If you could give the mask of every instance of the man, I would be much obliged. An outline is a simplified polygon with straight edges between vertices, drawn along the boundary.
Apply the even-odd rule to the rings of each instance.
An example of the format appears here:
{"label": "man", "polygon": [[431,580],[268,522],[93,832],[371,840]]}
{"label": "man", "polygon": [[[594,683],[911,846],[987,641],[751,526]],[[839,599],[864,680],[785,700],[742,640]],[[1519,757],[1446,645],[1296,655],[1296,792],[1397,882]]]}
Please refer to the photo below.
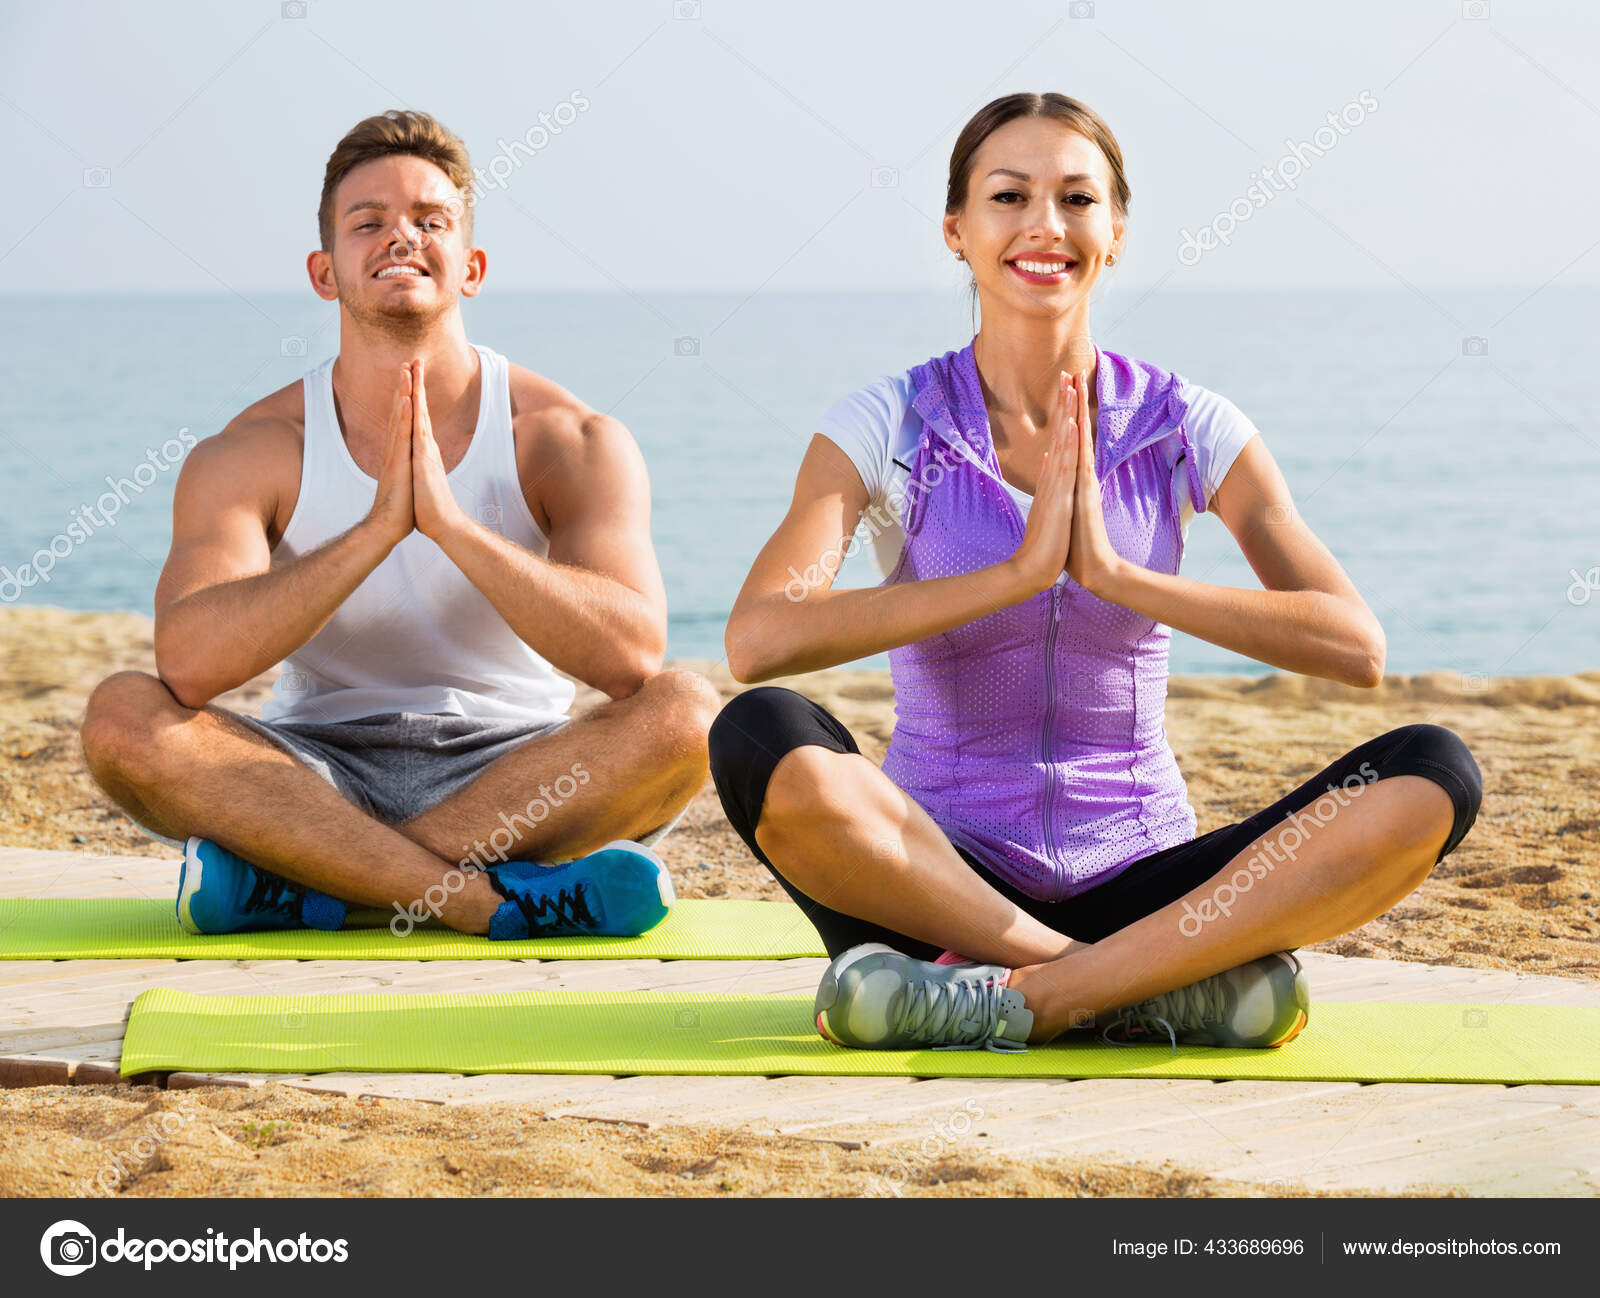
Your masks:
{"label": "man", "polygon": [[[649,536],[649,482],[629,431],[553,383],[466,339],[458,300],[481,291],[487,259],[472,243],[471,166],[463,143],[427,114],[393,111],[356,125],[328,159],[319,212],[321,245],[306,262],[314,291],[341,306],[338,356],[248,408],[189,455],[175,490],[173,543],[155,594],[157,676],[123,671],[101,682],[89,700],[82,736],[90,771],[109,795],[152,835],[185,845],[178,914],[190,932],[342,924],[348,906],[390,910],[398,932],[431,915],[462,932],[510,938],[566,933],[636,934],[660,921],[674,898],[670,878],[652,850],[702,784],[717,693],[700,675],[664,670],[665,594]],[[259,721],[209,702],[280,661],[285,665]],[[575,690],[556,668],[603,691],[611,700],[576,718],[567,715]]]}

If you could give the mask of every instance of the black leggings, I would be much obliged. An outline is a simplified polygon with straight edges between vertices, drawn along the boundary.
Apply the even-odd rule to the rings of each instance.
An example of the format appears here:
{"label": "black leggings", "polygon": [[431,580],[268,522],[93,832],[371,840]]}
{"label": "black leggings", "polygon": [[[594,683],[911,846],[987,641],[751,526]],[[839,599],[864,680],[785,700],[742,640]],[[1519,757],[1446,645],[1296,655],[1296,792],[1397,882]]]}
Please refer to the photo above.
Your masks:
{"label": "black leggings", "polygon": [[[1418,774],[1439,783],[1454,803],[1454,826],[1435,863],[1456,848],[1473,825],[1482,800],[1481,774],[1465,743],[1453,731],[1433,724],[1414,724],[1392,730],[1353,749],[1274,804],[1238,822],[1143,857],[1110,880],[1058,903],[1034,900],[994,874],[983,860],[958,847],[957,852],[994,888],[1051,929],[1077,941],[1094,942],[1175,901],[1222,871],[1241,851],[1285,819],[1333,791],[1368,762],[1378,778]],[[852,734],[826,710],[793,690],[765,685],[731,699],[715,720],[709,736],[711,773],[727,817],[756,858],[762,861],[816,926],[831,957],[865,942],[883,942],[913,957],[932,960],[942,952],[937,947],[827,907],[798,890],[767,860],[754,837],[769,780],[779,759],[795,748],[813,743],[835,752],[860,753]]]}

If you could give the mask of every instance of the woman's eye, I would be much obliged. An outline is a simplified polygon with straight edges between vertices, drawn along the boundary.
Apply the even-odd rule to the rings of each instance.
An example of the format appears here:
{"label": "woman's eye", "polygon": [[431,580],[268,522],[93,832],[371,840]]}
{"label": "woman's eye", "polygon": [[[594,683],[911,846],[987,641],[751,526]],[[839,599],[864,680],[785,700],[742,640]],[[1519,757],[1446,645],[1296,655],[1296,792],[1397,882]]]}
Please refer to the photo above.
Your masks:
{"label": "woman's eye", "polygon": [[1090,205],[1098,201],[1090,195],[1082,193],[1076,193],[1069,196],[1067,200],[1070,204],[1082,207]]}
{"label": "woman's eye", "polygon": [[1014,198],[1019,199],[1024,197],[1016,191],[1003,191],[993,196],[993,200],[997,202],[1003,202]]}
{"label": "woman's eye", "polygon": [[356,230],[363,230],[371,228],[376,228],[376,222],[367,222],[357,226]]}

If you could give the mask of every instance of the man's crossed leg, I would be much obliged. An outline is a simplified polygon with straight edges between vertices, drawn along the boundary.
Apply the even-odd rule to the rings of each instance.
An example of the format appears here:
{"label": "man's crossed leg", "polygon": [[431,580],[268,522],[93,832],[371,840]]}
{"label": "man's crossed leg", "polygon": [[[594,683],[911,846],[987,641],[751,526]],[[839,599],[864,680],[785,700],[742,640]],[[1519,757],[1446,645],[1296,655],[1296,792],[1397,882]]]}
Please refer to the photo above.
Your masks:
{"label": "man's crossed leg", "polygon": [[[97,782],[132,818],[155,834],[178,841],[195,836],[213,841],[264,870],[357,907],[430,913],[461,933],[485,934],[504,898],[481,870],[461,868],[509,859],[551,864],[573,860],[616,840],[636,840],[671,823],[702,785],[708,770],[706,734],[720,704],[713,686],[695,673],[673,669],[651,676],[636,693],[597,706],[554,732],[533,736],[496,760],[464,787],[407,819],[389,823],[356,805],[320,775],[234,714],[211,705],[195,710],[181,705],[157,677],[137,672],[120,672],[100,684],[89,700],[82,735],[88,765]],[[539,790],[572,781],[575,767],[588,777],[570,797],[542,798]]]}

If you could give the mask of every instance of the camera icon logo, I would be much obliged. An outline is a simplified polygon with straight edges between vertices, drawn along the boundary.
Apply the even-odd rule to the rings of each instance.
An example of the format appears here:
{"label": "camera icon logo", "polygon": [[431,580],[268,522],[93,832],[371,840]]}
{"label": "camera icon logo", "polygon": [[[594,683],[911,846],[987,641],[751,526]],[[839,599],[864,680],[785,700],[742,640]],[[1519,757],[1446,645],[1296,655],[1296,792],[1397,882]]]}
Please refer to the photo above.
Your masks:
{"label": "camera icon logo", "polygon": [[1463,0],[1462,8],[1463,18],[1469,20],[1486,20],[1490,18],[1490,6],[1487,0]]}
{"label": "camera icon logo", "polygon": [[477,506],[476,517],[478,522],[489,527],[499,527],[502,522],[502,511],[500,506],[494,502]]}
{"label": "camera icon logo", "polygon": [[307,687],[307,679],[304,673],[297,671],[284,672],[281,678],[283,688],[286,693],[297,693],[304,692]]}
{"label": "camera icon logo", "polygon": [[1287,505],[1275,504],[1268,507],[1266,514],[1266,522],[1270,524],[1281,524],[1289,521],[1292,516],[1292,511]]}
{"label": "camera icon logo", "polygon": [[1486,1026],[1488,1017],[1485,1010],[1477,1008],[1467,1008],[1462,1011],[1462,1026],[1466,1028],[1482,1028]]}
{"label": "camera icon logo", "polygon": [[1484,357],[1488,355],[1489,348],[1487,339],[1481,336],[1469,336],[1462,339],[1462,355],[1470,357]]}
{"label": "camera icon logo", "polygon": [[280,14],[282,19],[304,19],[307,15],[307,3],[303,0],[283,0],[280,7]]}
{"label": "camera icon logo", "polygon": [[289,336],[282,339],[280,343],[280,356],[285,357],[304,357],[307,353],[307,343],[305,338],[298,336]]}
{"label": "camera icon logo", "polygon": [[698,20],[701,16],[701,7],[700,0],[675,0],[673,7],[673,17],[677,20]]}
{"label": "camera icon logo", "polygon": [[1095,15],[1095,5],[1092,0],[1071,0],[1068,6],[1068,15],[1070,19],[1093,19]]}
{"label": "camera icon logo", "polygon": [[674,1027],[680,1029],[688,1029],[697,1028],[700,1024],[700,1016],[696,1010],[688,1009],[679,1009],[674,1016]]}
{"label": "camera icon logo", "polygon": [[85,168],[82,174],[82,185],[87,188],[108,188],[111,183],[111,174],[108,169],[101,167]]}
{"label": "camera icon logo", "polygon": [[870,186],[874,188],[893,188],[898,186],[899,174],[896,168],[879,166],[871,169],[869,174]]}
{"label": "camera icon logo", "polygon": [[40,1248],[42,1261],[47,1269],[58,1275],[77,1275],[93,1267],[97,1260],[97,1242],[95,1236],[82,1223],[72,1220],[62,1220],[51,1225],[42,1236]]}
{"label": "camera icon logo", "polygon": [[693,336],[681,336],[674,339],[673,346],[674,355],[681,357],[691,357],[700,355],[700,343],[698,338]]}

